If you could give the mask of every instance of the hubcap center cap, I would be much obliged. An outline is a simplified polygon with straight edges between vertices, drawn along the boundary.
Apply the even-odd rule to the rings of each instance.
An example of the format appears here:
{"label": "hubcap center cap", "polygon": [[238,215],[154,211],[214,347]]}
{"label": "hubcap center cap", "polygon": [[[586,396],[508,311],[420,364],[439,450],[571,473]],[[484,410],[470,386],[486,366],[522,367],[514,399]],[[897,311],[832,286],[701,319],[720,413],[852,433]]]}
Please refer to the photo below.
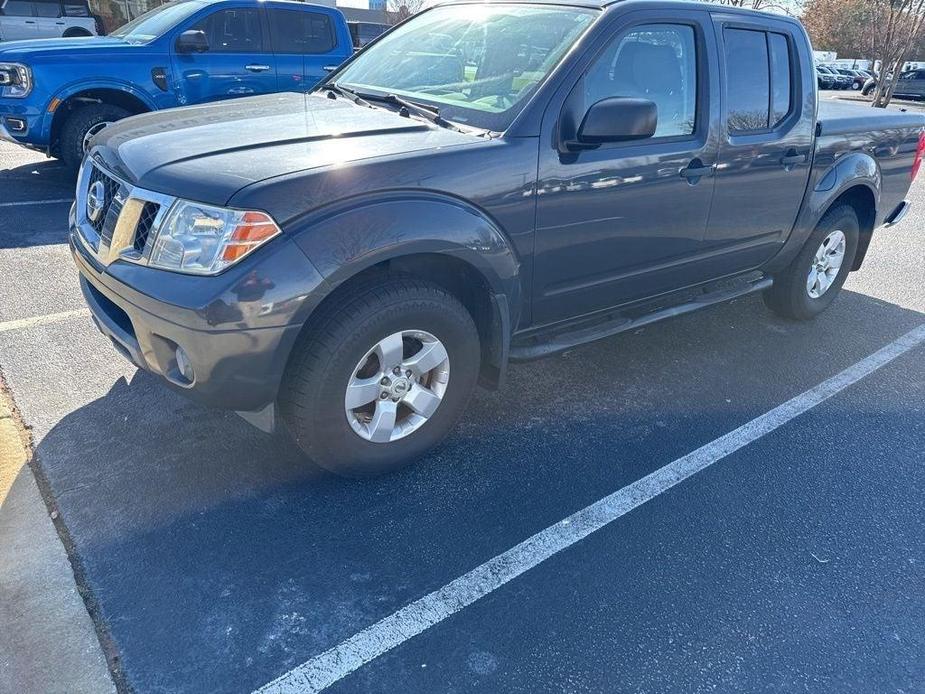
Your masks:
{"label": "hubcap center cap", "polygon": [[408,380],[403,377],[392,382],[389,388],[389,390],[392,396],[398,398],[404,397],[410,389],[410,384]]}

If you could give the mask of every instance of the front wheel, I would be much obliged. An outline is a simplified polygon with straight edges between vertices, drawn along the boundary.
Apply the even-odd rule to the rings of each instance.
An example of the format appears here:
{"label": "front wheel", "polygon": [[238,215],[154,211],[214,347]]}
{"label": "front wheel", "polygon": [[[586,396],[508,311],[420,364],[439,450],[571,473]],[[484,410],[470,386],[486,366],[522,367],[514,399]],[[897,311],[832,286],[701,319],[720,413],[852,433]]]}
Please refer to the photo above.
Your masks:
{"label": "front wheel", "polygon": [[311,325],[297,345],[285,374],[279,400],[280,418],[299,447],[320,466],[342,476],[359,477],[379,474],[413,461],[438,444],[453,427],[469,400],[479,373],[480,347],[477,329],[467,309],[443,288],[416,279],[385,277],[357,288],[337,301],[337,311],[330,310]]}
{"label": "front wheel", "polygon": [[59,157],[69,169],[76,171],[79,167],[88,146],[93,136],[108,125],[131,115],[126,109],[110,104],[101,103],[81,106],[69,114],[61,130],[59,146]]}
{"label": "front wheel", "polygon": [[774,285],[764,293],[765,303],[780,316],[796,320],[809,320],[821,313],[832,303],[845,281],[853,263],[858,246],[860,227],[856,212],[851,206],[841,205],[830,210],[824,215],[798,255],[787,268],[774,278]]}

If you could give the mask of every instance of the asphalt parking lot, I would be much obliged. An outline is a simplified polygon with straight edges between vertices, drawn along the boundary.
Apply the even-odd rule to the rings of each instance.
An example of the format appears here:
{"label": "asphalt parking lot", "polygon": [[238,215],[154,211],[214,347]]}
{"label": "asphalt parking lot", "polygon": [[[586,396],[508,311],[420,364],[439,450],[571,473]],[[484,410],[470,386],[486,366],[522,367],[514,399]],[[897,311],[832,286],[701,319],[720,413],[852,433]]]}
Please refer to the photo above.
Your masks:
{"label": "asphalt parking lot", "polygon": [[[64,232],[73,183],[56,163],[0,143],[0,371],[34,437],[33,468],[56,516],[82,592],[120,689],[139,692],[251,692],[295,669],[275,690],[296,691],[322,669],[332,692],[629,692],[700,691],[925,692],[925,178],[910,193],[916,207],[901,226],[878,233],[866,263],[828,313],[814,323],[794,324],[775,318],[756,296],[514,368],[502,392],[480,392],[451,439],[431,458],[392,476],[361,482],[333,478],[231,414],[203,409],[174,394],[124,360],[94,328],[84,308]],[[611,515],[598,531],[545,554],[503,554],[547,529],[559,539],[589,506],[703,448],[712,456],[699,472]],[[721,438],[793,399],[801,405],[736,447]],[[415,620],[392,615],[436,591]],[[846,372],[842,387],[830,392],[818,386]],[[864,361],[883,348],[893,349],[888,360]],[[486,565],[480,582],[459,579]]]}

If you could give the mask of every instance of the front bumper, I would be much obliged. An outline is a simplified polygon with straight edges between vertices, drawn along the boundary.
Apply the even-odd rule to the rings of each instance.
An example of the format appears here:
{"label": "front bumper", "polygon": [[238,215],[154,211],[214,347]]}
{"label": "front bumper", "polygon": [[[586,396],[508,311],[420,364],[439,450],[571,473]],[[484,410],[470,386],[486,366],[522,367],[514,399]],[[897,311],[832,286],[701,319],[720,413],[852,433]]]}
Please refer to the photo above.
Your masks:
{"label": "front bumper", "polygon": [[[217,408],[248,412],[260,411],[275,401],[289,355],[301,328],[301,323],[264,327],[253,327],[260,322],[259,309],[240,302],[229,304],[223,291],[209,305],[217,307],[220,327],[202,328],[202,309],[194,306],[185,307],[159,300],[121,282],[112,274],[100,266],[74,235],[80,232],[72,226],[70,236],[70,247],[80,274],[80,286],[96,326],[112,343],[116,350],[138,367],[161,378],[169,387],[202,404]],[[193,380],[184,379],[177,362],[177,347],[183,348],[193,368]],[[160,273],[162,283],[181,282],[187,279],[172,273],[150,269],[149,273]]]}

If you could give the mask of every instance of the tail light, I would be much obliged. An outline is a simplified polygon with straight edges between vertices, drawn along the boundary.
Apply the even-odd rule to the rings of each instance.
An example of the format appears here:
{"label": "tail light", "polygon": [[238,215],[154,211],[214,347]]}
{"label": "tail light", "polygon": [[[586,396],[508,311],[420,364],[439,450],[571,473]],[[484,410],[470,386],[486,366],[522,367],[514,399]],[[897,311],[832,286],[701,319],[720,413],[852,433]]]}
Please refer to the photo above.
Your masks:
{"label": "tail light", "polygon": [[914,182],[922,163],[923,155],[925,155],[925,131],[920,136],[911,172],[911,177]]}

